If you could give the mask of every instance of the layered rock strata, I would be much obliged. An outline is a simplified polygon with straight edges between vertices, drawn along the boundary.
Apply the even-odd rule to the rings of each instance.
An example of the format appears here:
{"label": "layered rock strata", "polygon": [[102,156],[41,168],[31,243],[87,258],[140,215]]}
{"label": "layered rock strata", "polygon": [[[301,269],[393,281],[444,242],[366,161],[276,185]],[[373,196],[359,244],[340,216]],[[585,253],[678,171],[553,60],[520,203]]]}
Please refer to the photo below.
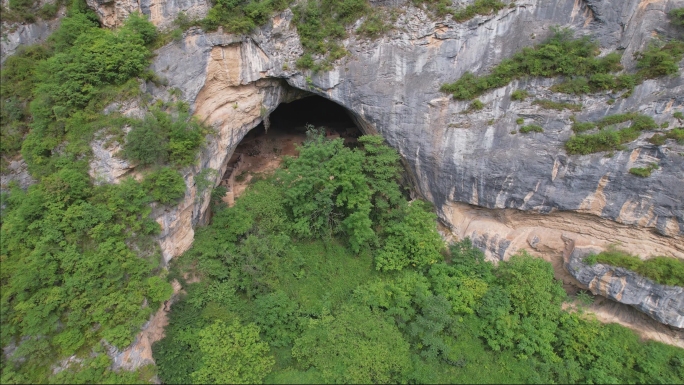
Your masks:
{"label": "layered rock strata", "polygon": [[661,323],[679,328],[684,328],[684,288],[658,284],[653,281],[625,268],[612,266],[600,263],[589,265],[584,262],[585,257],[598,252],[596,249],[575,247],[571,245],[565,257],[565,269],[584,287],[590,290],[593,294],[602,296],[624,304],[630,305],[647,314]]}

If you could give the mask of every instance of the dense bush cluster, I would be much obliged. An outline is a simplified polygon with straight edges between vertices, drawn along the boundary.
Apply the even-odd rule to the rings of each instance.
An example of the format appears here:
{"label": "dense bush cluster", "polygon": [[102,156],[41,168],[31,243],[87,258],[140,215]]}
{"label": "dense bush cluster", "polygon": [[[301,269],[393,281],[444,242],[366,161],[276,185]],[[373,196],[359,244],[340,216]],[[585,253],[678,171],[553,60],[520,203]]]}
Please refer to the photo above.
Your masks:
{"label": "dense bush cluster", "polygon": [[527,76],[553,77],[558,76],[582,76],[591,78],[602,75],[606,75],[621,69],[619,54],[613,53],[597,58],[599,52],[598,45],[586,37],[574,39],[571,30],[556,30],[551,38],[546,42],[537,46],[524,48],[510,59],[506,59],[492,69],[490,74],[479,77],[467,72],[456,82],[443,85],[441,90],[452,94],[455,99],[468,100],[478,96],[488,90],[504,86],[513,80]]}
{"label": "dense bush cluster", "polygon": [[[537,46],[524,48],[510,59],[506,59],[492,69],[488,75],[476,76],[467,71],[457,82],[442,85],[441,90],[452,94],[455,99],[468,100],[476,97],[491,89],[504,86],[514,80],[529,76],[551,77],[564,76],[565,81],[552,87],[553,91],[571,94],[582,94],[610,90],[629,90],[646,79],[678,73],[678,65],[684,54],[684,42],[677,40],[661,43],[652,42],[645,51],[637,54],[637,73],[614,75],[623,68],[620,63],[621,55],[614,52],[598,58],[599,46],[587,36],[574,40],[571,30],[555,30],[554,35],[546,42]],[[515,94],[513,100],[521,100],[522,94]]]}
{"label": "dense bush cluster", "polygon": [[[642,131],[657,129],[659,127],[651,117],[635,113],[627,113],[607,116],[596,122],[580,122],[574,121],[572,128],[574,132],[579,133],[591,130],[595,128],[600,130],[599,132],[587,134],[579,134],[572,137],[565,143],[566,150],[571,154],[580,154],[584,155],[602,151],[617,150],[624,144],[637,139]],[[621,129],[609,128],[625,122],[631,122],[629,127]]]}
{"label": "dense bush cluster", "polygon": [[152,346],[162,382],[169,383],[257,383],[459,383],[470,382],[499,383],[522,382],[560,383],[581,382],[681,382],[684,377],[684,355],[680,349],[654,342],[642,343],[636,334],[615,324],[603,325],[585,315],[560,310],[566,296],[549,263],[522,253],[494,267],[467,240],[451,246],[447,253],[435,228],[435,217],[421,201],[406,202],[398,186],[397,153],[382,144],[379,137],[361,137],[359,149],[343,148],[341,140],[327,141],[314,134],[300,150],[300,158],[288,160],[272,177],[253,183],[232,208],[218,208],[211,225],[197,230],[194,247],[174,262],[171,276],[185,282],[187,293],[173,305],[165,338]]}
{"label": "dense bush cluster", "polygon": [[601,263],[614,266],[621,267],[631,270],[660,284],[674,286],[684,286],[684,262],[678,259],[674,258],[663,257],[663,256],[651,258],[645,261],[636,256],[613,247],[596,255],[592,255],[586,258],[584,262],[590,265]]}
{"label": "dense bush cluster", "polygon": [[8,0],[6,8],[4,5],[0,6],[0,21],[5,22],[13,22],[32,23],[36,21],[36,18],[47,20],[53,19],[57,14],[58,10],[68,2],[65,0],[56,0],[45,2],[42,6],[38,7],[38,0]]}
{"label": "dense bush cluster", "polygon": [[[111,371],[111,361],[104,351],[110,347],[123,348],[130,344],[140,327],[171,293],[171,287],[161,276],[160,253],[154,239],[160,226],[149,217],[153,200],[169,205],[185,194],[185,182],[178,172],[167,167],[149,170],[143,184],[129,178],[116,185],[94,186],[88,173],[92,141],[96,132],[123,134],[126,124],[136,133],[145,128],[158,130],[154,139],[163,143],[154,150],[167,151],[156,161],[180,167],[193,163],[206,131],[197,122],[188,119],[186,110],[171,114],[155,108],[143,121],[101,112],[106,105],[138,95],[140,78],[155,80],[146,70],[157,35],[155,27],[141,16],[133,13],[119,30],[100,29],[96,15],[77,0],[60,26],[44,45],[28,47],[8,59],[1,73],[2,161],[10,160],[20,149],[32,175],[38,182],[24,191],[15,186],[3,197],[0,249],[2,294],[0,298],[1,346],[17,348],[2,356],[2,383],[38,383],[147,382],[154,374],[154,369],[144,368],[136,373]],[[76,359],[59,371],[60,361],[73,355]]]}

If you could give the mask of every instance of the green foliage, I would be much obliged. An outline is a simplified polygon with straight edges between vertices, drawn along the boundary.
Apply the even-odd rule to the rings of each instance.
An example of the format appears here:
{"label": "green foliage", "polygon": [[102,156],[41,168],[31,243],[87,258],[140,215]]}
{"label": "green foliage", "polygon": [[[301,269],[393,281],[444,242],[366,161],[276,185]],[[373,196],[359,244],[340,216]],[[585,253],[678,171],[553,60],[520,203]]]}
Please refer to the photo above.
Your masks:
{"label": "green foliage", "polygon": [[[138,15],[134,15],[116,31],[100,29],[97,16],[78,0],[45,45],[29,47],[7,61],[2,71],[2,156],[15,155],[19,145],[33,177],[39,181],[26,191],[16,188],[4,200],[0,245],[2,298],[0,303],[1,345],[16,344],[18,350],[2,361],[3,383],[87,383],[100,382],[119,383],[148,382],[155,372],[148,368],[136,373],[110,371],[111,362],[103,352],[109,344],[121,349],[131,343],[140,327],[171,293],[171,286],[160,277],[160,253],[153,239],[160,226],[149,217],[152,199],[143,185],[129,178],[116,185],[93,186],[88,175],[90,143],[96,131],[120,129],[132,121],[115,113],[105,116],[101,112],[106,104],[135,95],[140,86],[135,77],[146,76],[150,50],[144,45],[155,39],[155,27]],[[73,355],[77,358],[66,371],[52,372],[61,360]],[[160,177],[149,186],[160,192],[167,187]],[[160,199],[173,195],[166,190]]]}
{"label": "green foliage", "polygon": [[[297,61],[297,67],[305,69],[311,69],[315,71],[332,69],[332,62],[345,56],[348,52],[338,43],[347,36],[346,28],[361,17],[370,13],[371,8],[367,0],[308,0],[299,3],[292,8],[294,15],[293,21],[296,27],[304,50],[304,54],[301,59]],[[376,15],[368,18],[368,22],[360,32],[372,34],[380,33],[383,28],[378,16]],[[315,61],[312,55],[319,55],[323,58],[319,63]]]}
{"label": "green foliage", "polygon": [[378,137],[362,137],[359,141],[363,147],[352,150],[343,146],[342,140],[326,141],[323,136],[318,136],[299,148],[300,156],[296,159],[285,159],[283,170],[279,171],[277,175],[285,188],[285,204],[289,217],[293,219],[292,230],[295,235],[305,237],[331,236],[343,232],[348,235],[352,251],[359,252],[362,246],[376,242],[376,234],[372,227],[372,218],[381,219],[387,215],[386,211],[399,203],[401,195],[397,185],[398,169],[398,158],[395,152],[382,145],[382,139]]}
{"label": "green foliage", "polygon": [[676,8],[671,10],[668,14],[671,24],[676,25],[674,26],[684,27],[684,7],[682,8]]}
{"label": "green foliage", "polygon": [[125,157],[141,165],[154,165],[170,163],[177,167],[187,166],[194,163],[208,131],[198,120],[186,111],[181,110],[175,113],[169,113],[158,108],[152,108],[143,120],[133,122],[133,127],[127,135],[123,153]]}
{"label": "green foliage", "polygon": [[167,167],[162,167],[146,176],[143,183],[143,186],[147,192],[154,200],[166,205],[177,203],[185,194],[186,187],[184,178],[179,172]]}
{"label": "green foliage", "polygon": [[[60,27],[50,38],[48,43],[55,53],[36,62],[32,74],[32,99],[30,103],[31,129],[23,143],[21,153],[34,177],[44,176],[54,172],[61,158],[79,157],[89,151],[87,147],[94,131],[108,125],[120,125],[122,121],[114,121],[116,117],[103,117],[101,111],[105,105],[126,94],[135,93],[139,86],[133,77],[146,75],[150,52],[141,33],[149,30],[150,23],[136,16],[117,31],[100,29],[95,15],[90,11],[80,12],[77,7],[72,7],[68,17],[62,20]],[[65,151],[60,151],[61,157],[53,150],[64,141],[68,143]]]}
{"label": "green foliage", "polygon": [[549,263],[523,253],[513,257],[498,270],[500,286],[493,286],[483,299],[477,314],[484,319],[482,334],[493,349],[514,349],[522,358],[538,354],[546,360],[555,361],[557,357],[553,350],[553,343],[556,339],[557,318],[560,312],[560,305],[566,294],[553,276],[553,269]]}
{"label": "green foliage", "polygon": [[676,111],[678,112],[673,113],[673,117],[677,119],[681,122],[683,119],[684,121],[684,113],[680,111]]}
{"label": "green foliage", "polygon": [[[612,115],[605,117],[594,123],[588,122],[581,123],[577,122],[573,122],[573,131],[577,132],[581,132],[589,130],[595,127],[601,130],[597,133],[578,135],[571,137],[565,144],[566,150],[571,154],[580,154],[584,155],[597,152],[619,149],[623,144],[637,139],[641,131],[657,129],[659,127],[652,118],[648,116],[635,113],[626,113],[624,114]],[[626,122],[631,122],[630,127],[619,130],[602,130],[604,128]]]}
{"label": "green foliage", "polygon": [[0,73],[0,153],[2,153],[2,166],[0,170],[4,170],[4,163],[18,154],[24,137],[29,130],[30,116],[28,105],[33,96],[33,90],[36,81],[35,76],[36,64],[50,56],[48,50],[42,46],[35,45],[20,48],[17,53],[7,58]]}
{"label": "green foliage", "polygon": [[678,73],[679,69],[679,63],[684,55],[684,41],[674,40],[660,46],[654,43],[650,44],[645,51],[636,54],[637,61],[638,75],[646,79],[649,79]]}
{"label": "green foliage", "polygon": [[521,117],[516,119],[516,124],[521,125],[524,123],[524,118]]}
{"label": "green foliage", "polygon": [[555,102],[550,100],[542,99],[537,99],[531,104],[538,105],[545,109],[552,109],[560,111],[567,109],[569,110],[578,112],[582,110],[582,104],[578,104],[566,102]]}
{"label": "green foliage", "polygon": [[199,331],[199,346],[203,357],[201,365],[197,371],[193,372],[191,376],[195,383],[212,384],[246,384],[261,383],[263,379],[270,371],[275,362],[273,358],[269,353],[268,345],[260,340],[258,327],[254,324],[242,325],[236,320],[229,324],[219,320]]}
{"label": "green foliage", "polygon": [[519,132],[522,133],[528,133],[533,132],[540,133],[544,131],[542,127],[538,125],[532,124],[530,125],[525,125],[519,128]]}
{"label": "green foliage", "polygon": [[34,23],[36,20],[36,16],[44,20],[50,20],[56,17],[58,9],[67,2],[64,0],[57,0],[52,3],[46,3],[39,8],[37,0],[10,0],[6,3],[9,7],[5,8],[3,3],[0,19],[3,23],[12,23],[16,22],[25,23]]}
{"label": "green foliage", "polygon": [[511,100],[522,101],[526,99],[529,95],[529,93],[525,90],[517,89],[511,93]]}
{"label": "green foliage", "polygon": [[679,144],[684,144],[684,128],[676,128],[669,131],[665,134],[655,134],[653,137],[649,138],[649,142],[656,145],[661,145],[665,143],[667,139],[673,139]]}
{"label": "green foliage", "polygon": [[300,323],[298,319],[299,313],[299,307],[298,303],[292,300],[281,290],[258,297],[255,301],[256,312],[260,316],[255,320],[264,332],[265,340],[275,347],[282,347],[290,345],[301,332]]}
{"label": "green foliage", "polygon": [[436,216],[428,210],[428,206],[421,201],[415,201],[406,208],[400,220],[390,225],[386,231],[387,237],[384,247],[380,249],[376,257],[376,269],[382,271],[401,270],[410,266],[418,269],[422,269],[442,260],[443,241],[435,229]]}
{"label": "green foliage", "polygon": [[[16,366],[20,371],[29,373],[58,357],[70,355],[99,343],[103,339],[120,348],[132,342],[138,327],[147,320],[153,309],[170,294],[170,285],[154,276],[159,254],[145,246],[145,236],[158,232],[158,224],[149,218],[149,199],[140,184],[129,178],[118,185],[92,186],[85,171],[65,168],[45,178],[25,192],[15,188],[10,195],[1,230],[3,260],[2,281],[2,345],[23,336],[45,344],[39,347],[27,344],[26,350],[14,356],[31,355],[35,358]],[[147,256],[142,258],[133,252],[129,243],[144,251]],[[45,355],[37,354],[36,348],[55,353]],[[140,307],[146,298],[150,306]],[[50,375],[37,370],[37,376]]]}
{"label": "green foliage", "polygon": [[[299,158],[285,161],[287,169],[252,185],[231,208],[217,209],[210,226],[197,229],[193,248],[172,262],[171,276],[184,282],[187,293],[173,305],[165,337],[152,347],[163,383],[236,382],[235,372],[254,374],[250,382],[285,383],[400,383],[532,382],[539,383],[609,382],[620,383],[679,383],[684,377],[682,350],[657,343],[641,343],[635,333],[616,325],[606,325],[560,310],[565,293],[554,278],[551,264],[521,252],[496,266],[484,261],[484,255],[467,240],[451,245],[444,262],[441,258],[442,244],[434,225],[434,216],[420,200],[408,204],[397,187],[396,153],[382,144],[380,137],[361,137],[362,148],[344,149],[311,131]],[[346,238],[353,236],[342,231],[334,238],[323,232],[297,240],[296,209],[314,199],[293,203],[288,196],[290,188],[314,173],[315,166],[326,171],[304,183],[320,195],[330,178],[363,178],[370,193],[363,198],[373,203],[369,217],[377,240],[357,256]],[[242,333],[240,319],[249,323],[250,344],[233,345],[220,335],[231,325],[233,334]],[[400,268],[381,269],[381,255],[391,248],[404,256],[389,261]],[[263,362],[253,366],[234,365],[235,357],[262,358]],[[200,281],[188,285],[183,277],[200,277]],[[417,258],[416,268],[407,268],[412,258]],[[362,167],[354,166],[358,156]],[[232,378],[218,378],[227,372]]]}
{"label": "green foliage", "polygon": [[385,22],[383,15],[376,13],[372,13],[365,18],[361,25],[356,31],[358,33],[367,36],[371,38],[375,38],[385,33],[390,30],[391,26]]}
{"label": "green foliage", "polygon": [[507,5],[499,0],[475,0],[475,2],[469,5],[464,8],[453,13],[453,19],[459,22],[463,22],[471,19],[477,15],[486,15],[497,12],[502,9]]}
{"label": "green foliage", "polygon": [[479,111],[483,109],[484,107],[484,103],[483,103],[479,100],[477,99],[470,103],[468,110],[467,108],[467,112]]}
{"label": "green foliage", "polygon": [[629,172],[634,175],[641,177],[647,177],[651,175],[652,171],[657,169],[660,167],[655,163],[651,163],[648,167],[642,168],[630,168]]}
{"label": "green foliage", "polygon": [[544,77],[569,76],[591,77],[597,75],[604,75],[620,70],[620,54],[613,53],[597,58],[599,52],[598,45],[585,37],[578,39],[573,39],[571,30],[555,30],[554,35],[546,42],[533,48],[527,47],[515,54],[512,58],[503,60],[500,64],[493,68],[489,75],[477,77],[467,71],[457,82],[442,85],[441,90],[452,94],[455,99],[468,100],[477,97],[488,90],[504,86],[513,80],[527,76],[540,76]]}
{"label": "green foliage", "polygon": [[634,271],[643,276],[663,285],[678,286],[684,287],[684,262],[675,258],[670,258],[661,256],[648,259],[644,261],[637,256],[621,251],[614,247],[612,247],[607,250],[595,255],[590,256],[585,259],[585,263],[590,264],[601,263],[613,266],[622,267]]}
{"label": "green foliage", "polygon": [[390,320],[363,307],[346,306],[335,316],[325,315],[319,320],[310,320],[302,336],[295,341],[292,354],[304,368],[313,367],[320,371],[324,381],[339,383],[381,383],[398,382],[410,367],[409,346],[396,326]]}
{"label": "green foliage", "polygon": [[244,34],[249,32],[254,28],[265,23],[274,12],[283,10],[289,5],[289,1],[285,0],[265,0],[257,1],[235,0],[217,0],[209,11],[207,15],[200,23],[202,27],[210,31],[216,30],[221,25],[226,32],[233,33]]}

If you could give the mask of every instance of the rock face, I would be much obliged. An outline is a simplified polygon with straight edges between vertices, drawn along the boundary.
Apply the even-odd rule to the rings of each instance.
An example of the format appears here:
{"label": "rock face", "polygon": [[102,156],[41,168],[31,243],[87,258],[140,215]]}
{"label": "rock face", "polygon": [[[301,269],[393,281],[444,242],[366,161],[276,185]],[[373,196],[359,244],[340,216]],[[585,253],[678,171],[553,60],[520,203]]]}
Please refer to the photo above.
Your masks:
{"label": "rock face", "polygon": [[[657,147],[647,142],[650,132],[613,154],[567,155],[562,144],[572,135],[570,113],[546,110],[527,101],[511,101],[510,93],[523,88],[535,97],[583,104],[583,110],[575,115],[578,121],[596,120],[606,115],[636,111],[653,117],[660,124],[678,125],[671,113],[684,110],[684,75],[647,81],[637,87],[630,97],[614,99],[609,93],[575,96],[553,93],[548,88],[560,80],[528,78],[486,93],[480,99],[486,106],[479,112],[464,114],[469,102],[455,101],[438,90],[441,84],[455,80],[467,71],[481,73],[522,48],[542,41],[551,34],[551,26],[570,27],[579,35],[591,35],[600,42],[603,52],[623,50],[623,64],[629,71],[634,69],[633,53],[646,47],[655,34],[674,35],[664,15],[672,8],[684,5],[684,1],[530,1],[501,11],[495,15],[480,16],[461,24],[448,19],[433,22],[423,11],[409,6],[398,18],[394,30],[373,42],[353,35],[343,42],[350,53],[329,72],[312,73],[296,71],[294,63],[302,52],[289,9],[274,17],[269,24],[244,37],[191,29],[181,41],[161,48],[151,68],[169,80],[168,88],[178,88],[197,114],[220,132],[203,154],[203,167],[220,168],[245,133],[262,119],[263,115],[288,98],[281,96],[301,89],[331,99],[346,108],[366,133],[379,133],[403,156],[417,192],[434,203],[441,220],[456,234],[473,237],[492,259],[505,259],[520,247],[535,244],[533,233],[521,239],[521,228],[537,227],[541,231],[553,221],[552,234],[539,238],[546,247],[562,253],[561,233],[567,230],[599,246],[618,241],[639,246],[645,256],[658,253],[684,259],[684,148],[673,141]],[[462,226],[470,208],[490,208],[486,226]],[[518,116],[544,127],[544,133],[512,135]],[[629,173],[629,169],[655,162],[661,167],[645,180]],[[509,212],[538,215],[511,225]],[[191,223],[196,223],[202,212],[195,209]],[[154,95],[165,90],[151,90]]]}
{"label": "rock face", "polygon": [[589,255],[598,252],[594,249],[572,247],[565,259],[565,267],[568,272],[593,293],[626,304],[633,306],[660,322],[669,325],[679,328],[684,328],[684,288],[680,287],[668,286],[658,284],[629,270],[599,263],[591,266],[584,263],[584,259]]}
{"label": "rock face", "polygon": [[148,16],[151,22],[161,29],[170,29],[173,25],[173,21],[177,18],[179,14],[183,13],[190,19],[199,19],[203,18],[211,7],[210,3],[206,0],[86,0],[89,7],[96,11],[103,25],[107,27],[116,27],[121,25],[128,15],[135,12],[139,12]]}
{"label": "rock face", "polygon": [[1,29],[2,31],[2,39],[0,39],[0,64],[4,63],[5,59],[13,54],[20,46],[36,44],[45,41],[48,37],[59,25],[60,21],[67,11],[63,8],[59,10],[56,18],[52,20],[38,20],[34,23],[29,24],[15,23],[2,23]]}

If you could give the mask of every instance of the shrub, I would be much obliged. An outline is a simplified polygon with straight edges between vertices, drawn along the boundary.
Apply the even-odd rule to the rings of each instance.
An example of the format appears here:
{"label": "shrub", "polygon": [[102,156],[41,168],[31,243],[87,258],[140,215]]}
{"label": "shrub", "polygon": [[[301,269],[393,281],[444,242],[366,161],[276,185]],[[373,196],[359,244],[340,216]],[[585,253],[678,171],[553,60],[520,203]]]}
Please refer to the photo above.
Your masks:
{"label": "shrub", "polygon": [[597,127],[596,123],[592,122],[573,122],[572,127],[573,132],[578,133],[579,133],[593,129]]}
{"label": "shrub", "polygon": [[678,112],[674,112],[672,116],[680,121],[684,120],[684,113],[680,112],[682,111],[676,111]]}
{"label": "shrub", "polygon": [[[466,100],[476,97],[488,90],[504,86],[515,79],[530,75],[547,77],[564,76],[574,76],[585,77],[597,74],[607,74],[621,69],[620,62],[620,54],[612,53],[600,58],[596,57],[599,52],[598,45],[585,37],[578,39],[572,39],[572,32],[568,30],[562,30],[556,29],[552,37],[546,42],[532,48],[528,47],[517,53],[510,59],[506,59],[492,69],[490,74],[479,77],[467,72],[456,82],[442,85],[441,90],[452,94],[455,99]],[[588,92],[591,87],[578,89],[581,93]]]}
{"label": "shrub", "polygon": [[511,100],[521,101],[526,99],[529,95],[527,91],[526,90],[522,90],[518,89],[514,91],[513,91],[511,95]]}
{"label": "shrub", "polygon": [[180,173],[168,167],[163,167],[146,176],[143,183],[143,187],[147,190],[149,195],[156,201],[162,204],[172,204],[178,202],[181,198],[185,196],[186,187],[184,178]]}
{"label": "shrub", "polygon": [[634,175],[642,177],[647,177],[651,175],[652,171],[658,169],[659,167],[657,163],[651,163],[648,167],[642,168],[630,168],[629,172]]}
{"label": "shrub", "polygon": [[538,105],[545,109],[552,109],[560,111],[567,109],[574,111],[581,111],[582,107],[582,104],[577,104],[566,102],[555,102],[550,100],[542,99],[538,99],[533,102],[534,105]]}
{"label": "shrub", "polygon": [[635,54],[637,58],[637,67],[639,70],[638,75],[647,79],[678,73],[679,67],[679,63],[684,55],[684,41],[675,40],[659,46],[657,44],[651,43],[645,51]]}
{"label": "shrub", "polygon": [[460,10],[453,12],[453,19],[459,22],[463,22],[468,20],[472,18],[477,15],[487,15],[498,11],[504,8],[506,4],[498,0],[475,0],[475,2],[471,4]]}
{"label": "shrub", "polygon": [[676,25],[674,26],[684,27],[684,8],[676,8],[671,10],[668,14],[671,24]]}
{"label": "shrub", "polygon": [[600,263],[607,264],[612,266],[621,267],[634,271],[643,276],[663,285],[678,286],[684,287],[684,261],[674,258],[661,256],[652,258],[644,261],[638,257],[617,249],[614,245],[609,249],[584,260],[589,264]]}
{"label": "shrub", "polygon": [[519,132],[522,133],[536,132],[539,133],[543,132],[543,128],[541,126],[532,124],[533,125],[526,125],[519,128]]}
{"label": "shrub", "polygon": [[484,103],[483,103],[479,100],[475,99],[469,106],[468,111],[478,111],[483,109],[484,107]]}
{"label": "shrub", "polygon": [[517,117],[516,122],[518,125],[522,125],[524,122],[524,118],[520,117],[521,118],[518,118]]}
{"label": "shrub", "polygon": [[169,162],[178,167],[188,166],[194,162],[197,154],[202,145],[204,137],[208,130],[186,112],[182,111],[171,114],[154,107],[149,114],[142,120],[133,122],[133,127],[126,137],[123,154],[126,158],[143,165],[164,164]]}
{"label": "shrub", "polygon": [[361,25],[357,30],[357,32],[363,35],[373,38],[377,37],[382,34],[388,31],[391,27],[391,25],[385,23],[382,16],[377,13],[372,13],[371,15],[367,16]]}

